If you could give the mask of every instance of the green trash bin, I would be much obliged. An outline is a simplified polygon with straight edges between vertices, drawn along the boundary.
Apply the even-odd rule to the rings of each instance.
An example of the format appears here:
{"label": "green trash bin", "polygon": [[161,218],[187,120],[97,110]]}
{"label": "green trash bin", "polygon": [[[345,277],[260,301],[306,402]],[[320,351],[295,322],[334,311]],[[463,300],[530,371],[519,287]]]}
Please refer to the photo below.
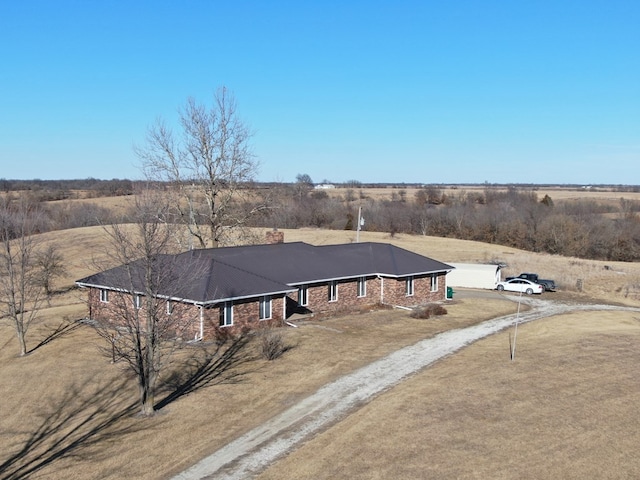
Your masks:
{"label": "green trash bin", "polygon": [[447,287],[446,294],[446,298],[448,299],[452,299],[453,297],[454,292],[452,287]]}

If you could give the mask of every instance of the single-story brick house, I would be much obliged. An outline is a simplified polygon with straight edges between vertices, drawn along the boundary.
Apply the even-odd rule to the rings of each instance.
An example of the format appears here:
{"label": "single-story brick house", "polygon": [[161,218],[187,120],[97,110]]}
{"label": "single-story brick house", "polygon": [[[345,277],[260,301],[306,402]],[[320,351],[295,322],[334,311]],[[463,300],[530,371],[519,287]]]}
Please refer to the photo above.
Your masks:
{"label": "single-story brick house", "polygon": [[[262,323],[282,324],[291,314],[301,311],[315,313],[348,312],[380,304],[411,307],[445,299],[447,274],[454,267],[392,245],[380,243],[357,243],[322,246],[314,246],[300,242],[190,250],[180,254],[159,256],[158,263],[175,272],[180,281],[171,283],[171,291],[159,288],[156,296],[165,300],[167,316],[180,310],[182,316],[193,318],[188,331],[189,338],[211,338],[219,329],[256,326]],[[110,321],[113,315],[112,304],[117,299],[127,298],[128,305],[139,307],[145,299],[141,271],[132,282],[131,268],[123,265],[79,280],[75,284],[88,289],[90,319]]]}

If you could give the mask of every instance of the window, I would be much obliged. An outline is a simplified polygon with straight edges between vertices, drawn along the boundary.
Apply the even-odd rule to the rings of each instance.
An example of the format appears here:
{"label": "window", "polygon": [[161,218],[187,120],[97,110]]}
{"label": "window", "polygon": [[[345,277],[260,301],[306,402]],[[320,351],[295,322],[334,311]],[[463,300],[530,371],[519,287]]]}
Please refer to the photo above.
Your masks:
{"label": "window", "polygon": [[359,279],[358,277],[357,288],[357,296],[360,297],[365,297],[366,295],[366,277],[360,277]]}
{"label": "window", "polygon": [[262,320],[270,319],[272,314],[272,300],[270,296],[265,296],[260,299],[259,308],[259,319]]}
{"label": "window", "polygon": [[109,301],[109,291],[104,289],[101,289],[100,292],[100,301],[106,303],[110,302]]}
{"label": "window", "polygon": [[333,302],[337,301],[338,297],[338,286],[336,281],[332,281],[329,283],[328,290],[328,300],[329,302]]}
{"label": "window", "polygon": [[301,306],[307,306],[308,304],[308,289],[306,285],[303,285],[299,287],[298,292],[298,304]]}
{"label": "window", "polygon": [[142,306],[141,295],[135,295],[134,298],[134,306],[136,309],[140,309]]}
{"label": "window", "polygon": [[219,326],[229,326],[233,325],[233,306],[232,302],[225,302],[220,308],[220,313]]}
{"label": "window", "polygon": [[431,292],[436,292],[438,289],[438,276],[434,274],[434,275],[431,276],[430,281],[431,279],[430,286]]}
{"label": "window", "polygon": [[412,276],[406,278],[405,291],[406,296],[413,296],[414,294],[414,279]]}
{"label": "window", "polygon": [[173,312],[173,303],[170,301],[172,300],[167,300],[166,307],[166,311],[167,315],[171,315]]}

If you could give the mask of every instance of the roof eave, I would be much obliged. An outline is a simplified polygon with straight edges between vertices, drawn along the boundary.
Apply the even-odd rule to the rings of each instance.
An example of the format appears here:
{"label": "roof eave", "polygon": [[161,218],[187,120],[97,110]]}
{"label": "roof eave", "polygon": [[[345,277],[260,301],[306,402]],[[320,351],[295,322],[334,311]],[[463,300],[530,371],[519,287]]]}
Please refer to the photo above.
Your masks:
{"label": "roof eave", "polygon": [[238,300],[255,299],[265,296],[281,295],[285,295],[288,293],[292,293],[297,291],[297,289],[285,289],[287,290],[268,292],[239,296],[230,297],[204,301],[195,301],[193,302],[199,305],[211,305],[219,303]]}
{"label": "roof eave", "polygon": [[401,274],[394,274],[378,272],[373,272],[337,277],[332,277],[286,283],[289,285],[301,285],[317,283],[321,283],[344,280],[355,279],[363,277],[382,277],[399,278],[411,276],[425,275],[437,273],[447,273],[453,270],[453,268],[449,269],[432,270],[419,272],[413,272]]}

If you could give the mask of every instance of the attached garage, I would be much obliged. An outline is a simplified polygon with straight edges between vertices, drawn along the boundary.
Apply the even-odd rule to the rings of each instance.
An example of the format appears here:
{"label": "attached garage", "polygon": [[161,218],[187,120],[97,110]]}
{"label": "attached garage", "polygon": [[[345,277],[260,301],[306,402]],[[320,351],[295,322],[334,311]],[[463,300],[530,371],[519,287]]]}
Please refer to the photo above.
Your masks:
{"label": "attached garage", "polygon": [[452,266],[456,268],[447,274],[447,285],[450,287],[458,287],[487,289],[494,289],[497,283],[501,281],[501,270],[505,265],[483,264],[448,263]]}

